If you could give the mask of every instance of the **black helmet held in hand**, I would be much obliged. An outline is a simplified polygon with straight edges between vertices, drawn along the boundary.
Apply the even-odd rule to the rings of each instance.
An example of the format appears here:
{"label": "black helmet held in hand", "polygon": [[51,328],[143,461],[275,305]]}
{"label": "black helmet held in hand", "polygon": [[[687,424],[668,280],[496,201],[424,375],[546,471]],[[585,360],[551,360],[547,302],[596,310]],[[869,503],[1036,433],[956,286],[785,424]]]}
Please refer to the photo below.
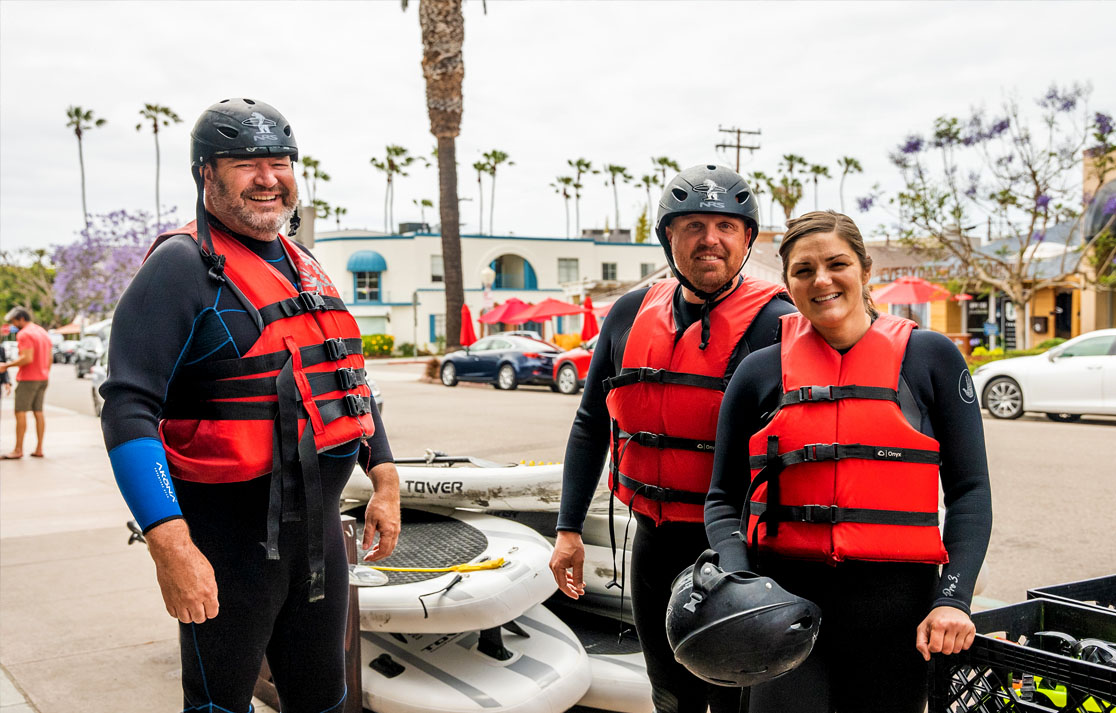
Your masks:
{"label": "black helmet held in hand", "polygon": [[675,579],[666,616],[666,634],[676,660],[701,679],[714,684],[735,687],[751,686],[770,680],[795,668],[809,656],[819,631],[821,613],[816,604],[786,591],[771,579],[749,572],[724,572],[717,564],[717,552],[707,549],[693,566],[685,570]]}
{"label": "black helmet held in hand", "polygon": [[287,155],[297,160],[298,148],[290,125],[286,118],[273,107],[263,102],[243,98],[223,100],[210,106],[198,119],[191,133],[191,163],[195,170],[214,158],[235,157],[260,157],[270,155]]}

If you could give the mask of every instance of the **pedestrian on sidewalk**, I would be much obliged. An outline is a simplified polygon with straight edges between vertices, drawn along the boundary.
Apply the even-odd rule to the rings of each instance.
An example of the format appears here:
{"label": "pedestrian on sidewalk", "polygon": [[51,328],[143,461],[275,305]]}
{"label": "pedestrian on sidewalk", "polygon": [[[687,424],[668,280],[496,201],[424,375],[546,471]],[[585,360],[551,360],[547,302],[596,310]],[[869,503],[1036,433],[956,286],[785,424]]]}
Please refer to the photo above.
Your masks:
{"label": "pedestrian on sidewalk", "polygon": [[5,315],[5,321],[17,330],[17,341],[19,356],[13,361],[0,363],[0,373],[6,373],[11,367],[17,367],[14,409],[16,428],[16,440],[12,451],[0,457],[4,460],[23,458],[23,445],[27,427],[27,412],[33,413],[36,429],[36,448],[30,455],[39,458],[43,457],[43,443],[45,430],[44,399],[52,363],[52,344],[48,332],[33,321],[31,310],[17,305]]}
{"label": "pedestrian on sidewalk", "polygon": [[278,232],[289,221],[297,228],[296,141],[289,122],[270,105],[245,98],[215,103],[200,116],[192,131],[191,160],[198,198],[196,221],[158,237],[115,311],[101,426],[119,488],[146,537],[167,611],[179,620],[184,710],[247,713],[265,652],[283,711],[339,712],[347,696],[361,697],[361,691],[346,691],[344,646],[349,590],[348,565],[339,512],[340,493],[357,462],[372,479],[375,492],[365,511],[364,548],[374,550],[367,558],[381,559],[392,553],[400,528],[398,478],[388,441],[365,376],[359,328],[324,270],[309,251]]}

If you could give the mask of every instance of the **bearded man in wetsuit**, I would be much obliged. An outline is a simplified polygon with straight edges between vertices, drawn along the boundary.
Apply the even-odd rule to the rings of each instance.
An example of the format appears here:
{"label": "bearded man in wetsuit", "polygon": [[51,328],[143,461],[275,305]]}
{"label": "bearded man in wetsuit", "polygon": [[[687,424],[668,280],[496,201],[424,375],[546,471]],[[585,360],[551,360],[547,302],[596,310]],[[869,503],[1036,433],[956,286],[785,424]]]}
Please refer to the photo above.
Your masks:
{"label": "bearded man in wetsuit", "polygon": [[665,634],[665,616],[673,579],[708,547],[703,522],[703,507],[712,471],[714,442],[720,404],[727,382],[744,356],[778,341],[779,316],[795,311],[782,287],[740,274],[758,232],[758,203],[742,176],[723,166],[701,165],[684,170],[667,185],[660,200],[656,230],[675,278],[627,294],[616,301],[602,327],[566,451],[561,504],[551,568],[560,590],[572,599],[584,594],[582,527],[607,455],[611,456],[609,485],[614,497],[632,509],[637,526],[632,548],[631,594],[635,626],[644,651],[656,713],[737,713],[742,691],[706,684],[675,661]]}
{"label": "bearded man in wetsuit", "polygon": [[168,613],[179,620],[184,710],[249,713],[254,682],[265,654],[285,713],[339,712],[347,695],[344,673],[344,636],[347,618],[348,568],[338,510],[340,492],[357,462],[371,478],[376,492],[366,508],[364,548],[380,535],[372,560],[390,555],[400,530],[398,478],[385,432],[367,386],[359,330],[331,281],[307,249],[278,233],[288,220],[296,224],[297,187],[292,166],[299,152],[289,123],[274,107],[249,99],[229,99],[213,105],[202,114],[192,131],[191,160],[198,197],[196,221],[157,239],[115,312],[102,420],[105,441],[120,490],[145,535]]}

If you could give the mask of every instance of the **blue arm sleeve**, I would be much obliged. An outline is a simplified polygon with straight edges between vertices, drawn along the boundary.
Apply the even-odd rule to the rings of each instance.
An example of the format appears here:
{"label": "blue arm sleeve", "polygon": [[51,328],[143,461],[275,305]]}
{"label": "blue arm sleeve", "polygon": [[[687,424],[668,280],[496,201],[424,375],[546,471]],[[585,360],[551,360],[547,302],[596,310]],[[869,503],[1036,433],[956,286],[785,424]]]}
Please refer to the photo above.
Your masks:
{"label": "blue arm sleeve", "polygon": [[182,517],[167,464],[165,451],[161,441],[153,438],[140,438],[122,443],[108,453],[118,486],[130,510],[143,531],[168,520]]}

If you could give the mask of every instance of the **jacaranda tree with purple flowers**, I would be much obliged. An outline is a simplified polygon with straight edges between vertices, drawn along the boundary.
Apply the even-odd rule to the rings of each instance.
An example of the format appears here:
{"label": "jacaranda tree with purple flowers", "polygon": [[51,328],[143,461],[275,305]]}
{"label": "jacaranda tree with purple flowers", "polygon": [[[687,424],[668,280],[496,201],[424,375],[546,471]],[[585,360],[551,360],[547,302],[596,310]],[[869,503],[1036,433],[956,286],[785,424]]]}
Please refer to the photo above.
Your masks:
{"label": "jacaranda tree with purple flowers", "polygon": [[162,223],[157,224],[149,212],[141,210],[133,212],[121,210],[106,214],[91,215],[89,227],[79,233],[79,237],[72,243],[56,246],[51,259],[57,270],[54,279],[54,292],[58,312],[71,319],[81,314],[90,318],[101,318],[111,314],[126,287],[131,281],[142,262],[144,255],[158,234],[176,228],[178,224],[172,208]]}
{"label": "jacaranda tree with purple flowers", "polygon": [[[1104,286],[1112,272],[1111,259],[1095,267],[1097,249],[1103,247],[1104,234],[1082,235],[1081,219],[1091,197],[1081,195],[1082,166],[1105,183],[1106,177],[1116,176],[1116,134],[1109,114],[1089,111],[1087,104],[1090,88],[1078,85],[1052,88],[1036,101],[1038,111],[1024,112],[1014,98],[1003,101],[1000,114],[991,118],[979,109],[966,118],[940,116],[927,134],[909,134],[890,157],[903,176],[904,188],[887,202],[898,214],[901,241],[934,257],[961,264],[958,273],[976,286],[1005,292],[1020,314],[1035,292],[1050,287],[1079,287],[1082,279]],[[1042,246],[1053,226],[1070,223],[1074,237],[1064,246]],[[1026,321],[1016,320],[1016,344],[1025,345]],[[986,228],[993,242],[985,245],[968,231]],[[878,194],[862,200],[861,209],[876,201]]]}

